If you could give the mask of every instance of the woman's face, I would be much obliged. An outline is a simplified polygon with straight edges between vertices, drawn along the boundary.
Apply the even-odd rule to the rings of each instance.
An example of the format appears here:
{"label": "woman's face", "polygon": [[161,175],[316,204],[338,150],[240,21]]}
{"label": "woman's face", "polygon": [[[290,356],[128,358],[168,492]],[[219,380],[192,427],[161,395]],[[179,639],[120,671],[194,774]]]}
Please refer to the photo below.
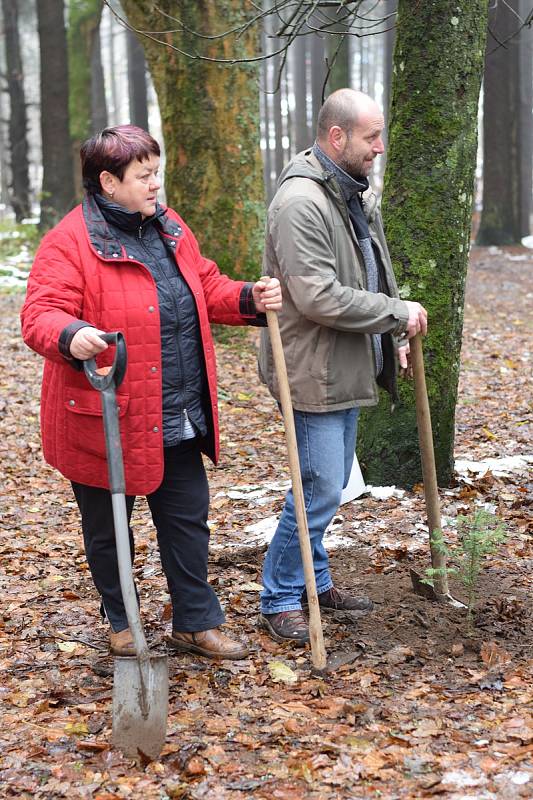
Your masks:
{"label": "woman's face", "polygon": [[115,176],[108,172],[102,173],[100,177],[103,189],[112,197],[113,202],[117,203],[132,212],[140,212],[144,218],[152,216],[156,210],[157,193],[162,183],[158,176],[160,161],[158,156],[153,155],[141,162],[136,160],[129,163],[125,170],[122,181]]}

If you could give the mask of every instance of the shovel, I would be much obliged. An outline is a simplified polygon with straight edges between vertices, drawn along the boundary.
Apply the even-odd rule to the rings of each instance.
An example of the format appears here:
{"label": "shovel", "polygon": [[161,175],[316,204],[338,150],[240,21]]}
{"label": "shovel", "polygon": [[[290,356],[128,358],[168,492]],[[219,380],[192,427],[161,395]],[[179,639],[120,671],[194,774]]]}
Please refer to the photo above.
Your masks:
{"label": "shovel", "polygon": [[267,310],[266,312],[275,368],[279,387],[281,407],[284,421],[289,463],[298,529],[299,540],[309,611],[309,628],[312,662],[314,669],[320,671],[324,670],[327,664],[320,610],[318,599],[305,505],[300,468],[292,403],[277,314],[275,311]]}
{"label": "shovel", "polygon": [[94,359],[84,360],[84,369],[91,386],[101,393],[104,428],[121,590],[129,627],[132,634],[136,657],[116,657],[114,663],[113,700],[113,743],[128,757],[143,757],[153,760],[160,754],[165,741],[168,711],[168,668],[166,656],[155,656],[150,654],[141,622],[133,579],[127,515],[125,499],[125,484],[118,411],[115,391],[124,378],[127,361],[126,345],[122,332],[99,334],[105,342],[117,346],[113,365],[98,370]]}
{"label": "shovel", "polygon": [[420,334],[418,334],[410,340],[410,353],[414,382],[417,423],[420,449],[427,520],[430,536],[430,551],[432,568],[438,571],[433,581],[433,586],[423,582],[419,574],[412,570],[410,572],[413,588],[416,593],[430,599],[464,608],[464,604],[454,598],[449,591],[446,568],[446,556],[434,541],[433,532],[441,529],[441,518],[436,473],[431,420],[426,384],[422,343]]}

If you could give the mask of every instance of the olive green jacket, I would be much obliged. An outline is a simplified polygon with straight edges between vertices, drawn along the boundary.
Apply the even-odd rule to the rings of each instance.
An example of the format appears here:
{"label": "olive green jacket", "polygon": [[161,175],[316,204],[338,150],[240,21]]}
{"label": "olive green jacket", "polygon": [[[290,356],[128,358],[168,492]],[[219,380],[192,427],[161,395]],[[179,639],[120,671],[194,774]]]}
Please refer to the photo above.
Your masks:
{"label": "olive green jacket", "polygon": [[[408,316],[407,306],[399,297],[375,195],[366,192],[364,209],[368,219],[371,236],[381,258],[380,273],[380,293],[366,291],[366,273],[362,256],[339,185],[332,173],[327,173],[310,150],[297,155],[280,176],[277,192],[268,211],[263,273],[280,279],[283,291],[283,307],[278,316],[293,404],[297,410],[312,412],[322,412],[376,404],[378,399],[371,333],[382,334],[384,367],[378,382],[395,396],[396,362],[393,338],[405,333]],[[267,329],[260,332],[259,373],[275,398],[279,401],[279,391]]]}

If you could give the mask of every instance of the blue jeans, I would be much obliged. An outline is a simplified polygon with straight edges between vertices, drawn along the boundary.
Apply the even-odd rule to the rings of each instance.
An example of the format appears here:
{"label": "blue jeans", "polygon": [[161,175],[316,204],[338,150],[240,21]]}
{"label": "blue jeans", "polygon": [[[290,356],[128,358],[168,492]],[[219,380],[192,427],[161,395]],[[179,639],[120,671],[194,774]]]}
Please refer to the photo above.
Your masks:
{"label": "blue jeans", "polygon": [[[305,504],[318,594],[325,592],[333,586],[328,564],[328,557],[322,541],[326,529],[338,509],[343,488],[347,485],[354,457],[359,413],[359,407],[346,410],[318,413],[294,411],[296,433]],[[301,598],[305,584],[292,489],[288,491],[277,529],[266,554],[263,571],[261,602],[262,613],[269,614],[301,609]]]}

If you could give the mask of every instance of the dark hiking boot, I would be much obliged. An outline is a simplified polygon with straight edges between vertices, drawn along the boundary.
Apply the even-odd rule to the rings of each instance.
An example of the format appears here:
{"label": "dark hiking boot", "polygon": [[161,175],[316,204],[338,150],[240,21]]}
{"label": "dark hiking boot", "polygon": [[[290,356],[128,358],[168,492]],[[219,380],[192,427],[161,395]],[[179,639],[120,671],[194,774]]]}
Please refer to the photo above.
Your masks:
{"label": "dark hiking boot", "polygon": [[[371,612],[374,607],[372,600],[365,596],[355,597],[340,591],[332,586],[330,589],[318,595],[319,604],[320,608],[329,609],[337,611],[355,611],[362,615]],[[305,591],[302,596],[302,603],[307,605],[307,598]]]}
{"label": "dark hiking boot", "polygon": [[280,642],[291,641],[295,643],[304,644],[309,641],[309,635],[308,624],[301,610],[293,610],[291,611],[284,611],[273,614],[261,614],[259,617],[259,623],[262,628],[266,630],[273,639]]}

